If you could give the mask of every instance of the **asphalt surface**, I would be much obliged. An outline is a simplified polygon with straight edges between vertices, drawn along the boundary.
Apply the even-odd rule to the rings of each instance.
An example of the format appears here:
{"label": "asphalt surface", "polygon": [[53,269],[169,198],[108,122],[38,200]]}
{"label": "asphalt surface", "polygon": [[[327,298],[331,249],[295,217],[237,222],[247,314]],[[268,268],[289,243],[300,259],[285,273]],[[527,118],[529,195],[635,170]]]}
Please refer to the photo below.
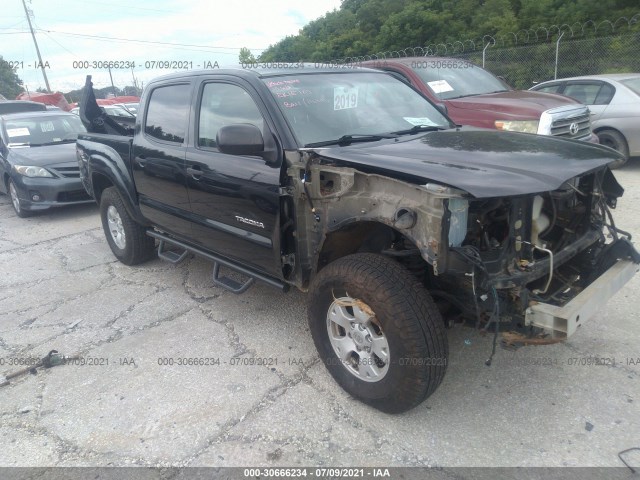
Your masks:
{"label": "asphalt surface", "polygon": [[[345,394],[320,364],[307,328],[305,294],[293,291],[285,295],[259,283],[240,297],[211,285],[211,264],[196,257],[176,266],[155,260],[139,267],[126,267],[114,259],[104,238],[96,205],[67,208],[25,219],[16,218],[6,196],[0,197],[0,375],[16,370],[25,359],[40,358],[53,349],[67,355],[80,355],[83,360],[19,377],[0,389],[0,466],[432,466],[444,468],[466,466],[623,466],[617,452],[640,445],[640,326],[637,299],[640,293],[639,274],[566,343],[511,351],[498,349],[491,367],[484,366],[493,340],[461,326],[449,330],[450,358],[447,375],[438,390],[420,406],[405,414],[392,416],[371,409]],[[615,211],[617,226],[640,235],[640,161],[615,174],[627,190]],[[630,465],[640,466],[640,451],[625,455]],[[594,365],[594,357],[606,358],[605,365]]]}

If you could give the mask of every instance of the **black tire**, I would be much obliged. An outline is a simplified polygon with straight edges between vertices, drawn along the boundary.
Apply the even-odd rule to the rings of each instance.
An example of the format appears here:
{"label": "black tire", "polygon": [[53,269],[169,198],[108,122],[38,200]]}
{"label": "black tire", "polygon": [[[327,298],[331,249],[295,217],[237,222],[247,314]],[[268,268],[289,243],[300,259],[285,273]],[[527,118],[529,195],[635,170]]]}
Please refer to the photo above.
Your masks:
{"label": "black tire", "polygon": [[17,187],[12,179],[9,179],[7,183],[7,193],[10,198],[12,206],[17,216],[21,218],[26,218],[32,216],[33,212],[24,209],[21,204],[18,195],[18,191]]}
{"label": "black tire", "polygon": [[607,129],[597,132],[601,144],[610,147],[617,151],[625,157],[622,159],[609,163],[609,167],[612,169],[620,168],[628,162],[629,158],[629,151],[628,144],[624,136],[620,132],[611,129]]}
{"label": "black tire", "polygon": [[[430,296],[421,284],[400,264],[381,255],[363,253],[342,257],[321,270],[311,284],[308,314],[311,333],[320,356],[332,376],[348,393],[369,405],[386,413],[402,413],[418,405],[436,390],[443,378],[447,368],[448,346],[443,320]],[[336,313],[355,316],[358,312],[352,307],[344,307],[352,300],[357,301],[356,307],[360,314],[373,315],[365,337],[369,339],[377,335],[377,341],[387,340],[387,362],[373,353],[372,347],[367,351],[352,352],[346,361],[340,359],[332,342],[351,342],[358,350],[362,344],[362,337],[355,328],[361,328],[365,323],[354,322],[348,331],[338,325]],[[375,359],[375,368],[369,369],[359,363],[368,356]],[[373,369],[380,375],[363,380]],[[350,348],[346,348],[343,358]]]}
{"label": "black tire", "polygon": [[[135,221],[129,214],[120,195],[114,186],[103,190],[100,203],[100,212],[103,227],[107,241],[113,253],[119,261],[127,265],[135,265],[149,260],[155,256],[155,242],[153,238],[146,235],[146,229]],[[111,220],[111,225],[118,224],[113,231],[109,224]]]}

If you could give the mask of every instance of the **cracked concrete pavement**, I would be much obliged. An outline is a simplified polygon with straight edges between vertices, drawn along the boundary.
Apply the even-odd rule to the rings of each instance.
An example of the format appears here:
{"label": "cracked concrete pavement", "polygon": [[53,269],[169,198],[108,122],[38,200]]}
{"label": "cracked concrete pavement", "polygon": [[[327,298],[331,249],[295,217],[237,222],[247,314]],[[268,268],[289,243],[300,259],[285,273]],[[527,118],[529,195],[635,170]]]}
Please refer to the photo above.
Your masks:
{"label": "cracked concrete pavement", "polygon": [[[399,416],[384,415],[354,400],[337,386],[318,359],[306,323],[305,294],[294,291],[284,295],[260,283],[239,297],[211,285],[211,264],[196,257],[176,266],[157,260],[133,268],[117,263],[105,241],[95,205],[61,209],[26,219],[16,218],[6,196],[0,197],[0,375],[21,367],[8,365],[16,359],[41,358],[53,349],[82,356],[83,361],[25,375],[0,388],[0,466],[441,466],[622,466],[616,453],[640,445],[640,382],[639,315],[636,307],[640,277],[636,277],[601,311],[564,344],[508,351],[499,349],[490,368],[483,363],[491,351],[491,339],[459,326],[448,331],[451,355],[447,375],[437,392],[416,409]],[[618,226],[640,234],[640,164],[635,163],[616,174],[627,190],[616,212]],[[571,365],[594,356],[615,358],[615,365]],[[632,465],[640,466],[640,454],[631,452],[627,458]],[[178,359],[197,359],[202,365],[177,365]]]}

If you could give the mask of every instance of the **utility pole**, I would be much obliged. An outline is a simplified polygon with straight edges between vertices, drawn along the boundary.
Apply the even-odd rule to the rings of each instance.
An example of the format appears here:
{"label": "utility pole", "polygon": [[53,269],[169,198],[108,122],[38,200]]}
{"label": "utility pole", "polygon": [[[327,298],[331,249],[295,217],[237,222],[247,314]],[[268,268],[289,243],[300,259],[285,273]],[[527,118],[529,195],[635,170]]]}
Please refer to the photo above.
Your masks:
{"label": "utility pole", "polygon": [[45,69],[44,64],[41,57],[40,51],[38,46],[33,28],[31,23],[29,14],[28,10],[26,6],[25,0],[22,0],[23,5],[28,22],[33,40],[34,42],[38,58],[44,79],[46,86],[48,92],[51,93],[51,91]]}
{"label": "utility pole", "polygon": [[134,73],[133,67],[131,67],[131,71],[133,80],[133,84],[136,91],[136,95],[139,96],[139,89],[137,80]]}
{"label": "utility pole", "polygon": [[112,76],[111,67],[108,67],[109,74],[111,82],[113,93],[114,97],[117,96],[116,88],[115,88]]}

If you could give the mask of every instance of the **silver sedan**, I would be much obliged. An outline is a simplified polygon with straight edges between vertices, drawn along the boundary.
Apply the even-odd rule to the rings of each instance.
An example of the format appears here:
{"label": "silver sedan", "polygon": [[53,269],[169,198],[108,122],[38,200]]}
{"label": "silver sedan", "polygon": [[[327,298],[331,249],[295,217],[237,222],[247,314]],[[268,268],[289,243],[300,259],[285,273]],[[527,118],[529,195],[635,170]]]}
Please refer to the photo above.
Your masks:
{"label": "silver sedan", "polygon": [[629,73],[625,74],[608,74],[573,77],[542,82],[534,86],[530,90],[562,94],[573,98],[589,106],[592,114],[592,130],[598,135],[601,144],[611,147],[623,154],[625,159],[615,163],[612,167],[616,168],[625,164],[629,157],[640,156],[640,73]]}

